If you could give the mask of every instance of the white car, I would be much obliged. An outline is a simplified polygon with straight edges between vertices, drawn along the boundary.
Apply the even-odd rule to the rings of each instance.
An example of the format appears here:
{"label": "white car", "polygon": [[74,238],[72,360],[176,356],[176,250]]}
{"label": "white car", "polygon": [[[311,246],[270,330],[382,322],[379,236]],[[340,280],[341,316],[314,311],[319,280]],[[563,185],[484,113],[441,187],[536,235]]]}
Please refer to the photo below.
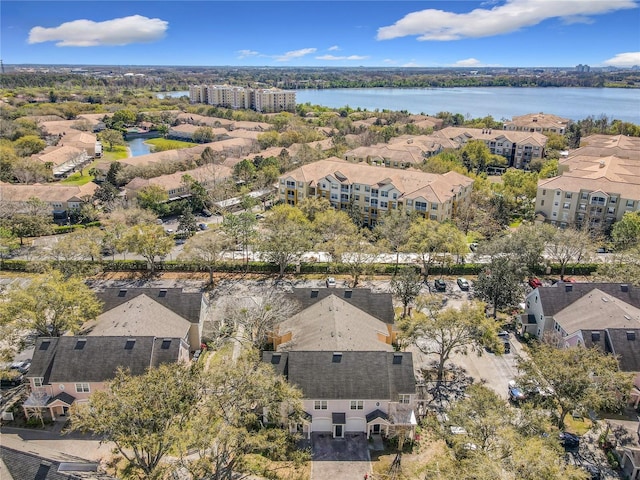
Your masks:
{"label": "white car", "polygon": [[326,286],[329,288],[335,288],[337,285],[336,279],[333,277],[328,277],[326,280]]}

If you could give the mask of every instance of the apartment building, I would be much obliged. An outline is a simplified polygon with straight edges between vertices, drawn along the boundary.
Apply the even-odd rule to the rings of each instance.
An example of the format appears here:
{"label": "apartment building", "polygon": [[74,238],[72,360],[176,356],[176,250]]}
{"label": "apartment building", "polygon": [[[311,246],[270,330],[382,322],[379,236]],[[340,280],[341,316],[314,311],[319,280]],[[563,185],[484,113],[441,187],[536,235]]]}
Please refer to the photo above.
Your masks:
{"label": "apartment building", "polygon": [[[563,227],[569,225],[582,226],[586,222],[592,227],[606,228],[616,221],[620,220],[625,213],[640,210],[640,139],[630,140],[622,136],[608,136],[608,139],[592,138],[592,146],[582,147],[573,152],[569,157],[560,161],[559,168],[560,175],[539,181],[535,207],[539,220]],[[606,156],[597,156],[594,154],[607,152],[607,148],[595,149],[595,139],[607,143],[611,152],[617,152]],[[628,148],[624,151],[618,147],[621,143],[628,147],[636,143],[636,150]]]}
{"label": "apartment building", "polygon": [[343,158],[349,161],[364,162],[372,165],[383,166],[391,168],[408,168],[419,164],[423,162],[424,158],[421,148],[410,143],[399,143],[395,144],[379,144],[359,147],[346,152]]}
{"label": "apartment building", "polygon": [[563,135],[566,131],[566,129],[571,120],[554,115],[541,113],[533,113],[515,117],[509,122],[504,122],[504,130],[512,131],[533,132],[543,133],[548,132]]}
{"label": "apartment building", "polygon": [[189,95],[191,103],[203,103],[230,108],[234,108],[253,109],[257,111],[266,113],[295,110],[296,104],[296,95],[295,91],[283,90],[275,88],[261,89],[256,89],[223,85],[193,85],[189,87]]}
{"label": "apartment building", "polygon": [[470,140],[481,140],[486,144],[492,154],[501,155],[507,159],[507,166],[527,170],[532,160],[544,158],[547,137],[541,133],[535,132],[513,131],[456,127],[447,127],[441,130],[434,132],[433,137],[438,138],[445,138],[457,143],[462,147]]}
{"label": "apartment building", "polygon": [[411,169],[402,170],[352,163],[333,157],[300,167],[280,177],[278,193],[279,199],[291,205],[296,205],[307,197],[327,198],[335,209],[345,210],[356,207],[362,212],[364,225],[375,226],[380,218],[390,210],[403,208],[409,211],[417,211],[426,218],[438,221],[452,219],[459,204],[469,201],[473,180],[456,172],[449,172],[442,175],[423,172]]}

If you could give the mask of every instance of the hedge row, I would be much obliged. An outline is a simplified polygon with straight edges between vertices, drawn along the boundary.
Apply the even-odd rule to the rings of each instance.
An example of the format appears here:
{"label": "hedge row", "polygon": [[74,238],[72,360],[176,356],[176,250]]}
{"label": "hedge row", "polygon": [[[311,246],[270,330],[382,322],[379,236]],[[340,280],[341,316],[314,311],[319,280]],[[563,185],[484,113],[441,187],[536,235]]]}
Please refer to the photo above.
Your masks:
{"label": "hedge row", "polygon": [[57,226],[53,228],[53,234],[62,234],[69,233],[76,230],[81,229],[93,227],[97,227],[101,226],[101,222],[98,221],[94,222],[90,222],[86,224],[82,224],[68,225]]}
{"label": "hedge row", "polygon": [[[279,267],[273,264],[254,261],[247,264],[239,262],[222,262],[216,266],[215,271],[231,273],[238,272],[265,273],[279,273]],[[148,271],[147,262],[142,260],[106,260],[101,262],[78,261],[74,263],[99,266],[105,271]],[[482,264],[465,263],[442,267],[437,265],[429,269],[429,275],[445,275],[466,276],[477,275],[483,268]],[[345,264],[315,263],[302,263],[299,268],[299,273],[304,274],[350,274],[349,266]],[[194,263],[177,261],[156,262],[155,267],[156,271],[185,272],[208,272],[208,267]],[[1,264],[1,269],[9,271],[28,271],[33,270],[32,265],[47,263],[42,261],[34,262],[26,260],[4,260]],[[586,276],[591,274],[597,270],[598,264],[590,263],[586,264],[569,264],[565,269],[565,275],[569,276],[576,275]],[[393,275],[396,270],[395,264],[385,264],[377,263],[369,266],[366,273],[380,275]],[[557,264],[552,264],[549,269],[541,268],[536,274],[543,275],[560,275],[561,267]],[[398,269],[411,268],[417,272],[421,272],[420,266],[413,264],[409,265],[399,264]],[[295,265],[288,265],[285,273],[297,273],[298,269]]]}

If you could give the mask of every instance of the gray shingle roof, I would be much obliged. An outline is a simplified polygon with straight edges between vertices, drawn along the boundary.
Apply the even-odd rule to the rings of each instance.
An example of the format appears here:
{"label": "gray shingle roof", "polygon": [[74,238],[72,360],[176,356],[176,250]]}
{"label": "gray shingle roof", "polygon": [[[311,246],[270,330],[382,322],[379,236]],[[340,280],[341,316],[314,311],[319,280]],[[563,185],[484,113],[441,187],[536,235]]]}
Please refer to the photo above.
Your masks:
{"label": "gray shingle roof", "polygon": [[16,450],[5,446],[0,446],[0,458],[4,464],[10,476],[15,480],[54,480],[101,479],[105,480],[110,479],[115,480],[115,478],[97,472],[98,464],[81,461],[82,460],[62,462],[55,460],[46,459],[35,454]]}
{"label": "gray shingle roof", "polygon": [[608,330],[608,337],[611,345],[612,353],[618,356],[619,365],[621,370],[625,372],[640,372],[640,329],[621,329],[613,328]]}
{"label": "gray shingle roof", "polygon": [[394,314],[391,293],[373,293],[370,289],[362,288],[353,289],[337,288],[294,288],[290,294],[297,302],[299,306],[298,312],[307,308],[317,302],[333,294],[363,311],[386,323],[394,323]]}
{"label": "gray shingle roof", "polygon": [[95,291],[96,295],[100,301],[104,303],[103,308],[103,312],[107,312],[126,302],[127,302],[139,295],[144,294],[192,323],[198,323],[200,315],[202,296],[202,292],[186,292],[181,288],[148,288],[126,287],[110,287]]}
{"label": "gray shingle roof", "polygon": [[[69,336],[53,338],[42,337],[37,340],[28,377],[43,377],[45,385],[54,382],[101,382],[113,378],[118,367],[128,368],[134,376],[142,374],[150,367],[177,361],[181,339],[172,339],[167,349],[162,348],[163,338],[114,336],[94,337],[81,337]],[[48,343],[48,349],[41,348]]]}
{"label": "gray shingle roof", "polygon": [[415,380],[411,352],[349,351],[339,353],[322,351],[293,351],[284,353],[263,352],[263,361],[272,365],[278,373],[286,376],[289,382],[301,388],[305,399],[387,399],[397,401],[398,394],[415,394]]}
{"label": "gray shingle roof", "polygon": [[[594,289],[598,289],[637,308],[640,308],[640,289],[632,285],[616,283],[584,283],[562,284],[560,283],[555,286],[547,287],[539,287],[538,290],[543,310],[545,316],[552,316],[559,312],[580,298],[588,294]],[[625,290],[623,286],[626,285],[626,292]]]}

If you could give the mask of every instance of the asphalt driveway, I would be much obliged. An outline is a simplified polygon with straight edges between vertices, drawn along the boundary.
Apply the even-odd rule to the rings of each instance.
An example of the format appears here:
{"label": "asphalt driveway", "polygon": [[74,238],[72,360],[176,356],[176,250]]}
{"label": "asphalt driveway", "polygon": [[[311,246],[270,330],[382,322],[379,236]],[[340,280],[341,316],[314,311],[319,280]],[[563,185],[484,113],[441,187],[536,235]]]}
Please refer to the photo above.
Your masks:
{"label": "asphalt driveway", "polygon": [[311,480],[325,480],[329,479],[352,480],[362,480],[366,474],[371,472],[371,467],[368,442],[364,434],[346,434],[344,439],[333,439],[330,433],[313,433],[312,438],[312,467]]}

